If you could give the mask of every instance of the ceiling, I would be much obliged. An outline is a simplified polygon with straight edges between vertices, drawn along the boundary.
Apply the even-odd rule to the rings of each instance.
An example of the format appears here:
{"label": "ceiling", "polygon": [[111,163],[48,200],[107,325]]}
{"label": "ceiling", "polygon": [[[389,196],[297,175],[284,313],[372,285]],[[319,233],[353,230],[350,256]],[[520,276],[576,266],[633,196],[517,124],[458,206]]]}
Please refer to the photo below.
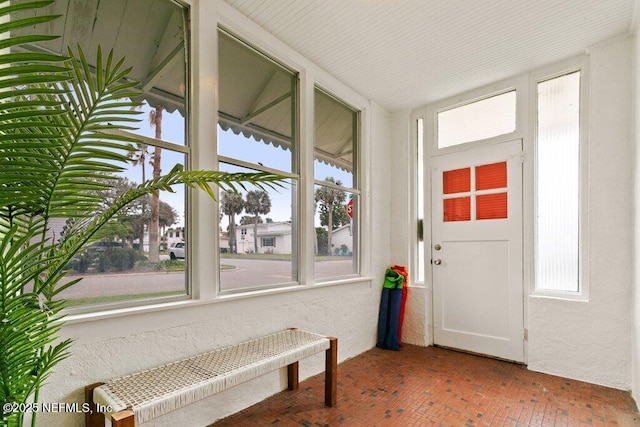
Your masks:
{"label": "ceiling", "polygon": [[617,36],[631,34],[635,0],[306,0],[225,0],[230,5],[362,95],[391,111],[417,107],[584,52],[591,45]]}

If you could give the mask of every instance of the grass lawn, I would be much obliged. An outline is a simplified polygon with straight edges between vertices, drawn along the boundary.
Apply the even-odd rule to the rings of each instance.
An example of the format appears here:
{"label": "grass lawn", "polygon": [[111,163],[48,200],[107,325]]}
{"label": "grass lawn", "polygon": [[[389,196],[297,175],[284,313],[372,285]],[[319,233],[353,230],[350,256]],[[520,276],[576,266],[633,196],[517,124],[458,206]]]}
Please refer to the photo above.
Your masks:
{"label": "grass lawn", "polygon": [[137,299],[162,297],[184,295],[184,291],[169,291],[167,292],[148,293],[140,294],[119,295],[111,296],[94,297],[71,299],[67,299],[67,306],[72,307],[81,305],[98,304],[106,304]]}
{"label": "grass lawn", "polygon": [[[254,253],[246,254],[221,253],[220,256],[221,259],[244,259],[267,260],[276,260],[291,261],[291,254],[258,254]],[[347,260],[353,257],[339,256],[321,256],[319,255],[314,258],[316,262],[332,261],[337,260]]]}

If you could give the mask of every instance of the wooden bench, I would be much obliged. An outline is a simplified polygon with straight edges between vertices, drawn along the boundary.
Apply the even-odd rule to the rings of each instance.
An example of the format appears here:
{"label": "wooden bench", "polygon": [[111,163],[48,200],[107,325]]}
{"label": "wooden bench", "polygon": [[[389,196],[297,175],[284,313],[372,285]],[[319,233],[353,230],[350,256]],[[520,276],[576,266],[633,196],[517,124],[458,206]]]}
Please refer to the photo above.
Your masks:
{"label": "wooden bench", "polygon": [[[336,405],[337,389],[337,338],[323,336],[294,329],[284,331],[235,345],[223,348],[112,380],[106,383],[97,383],[85,387],[85,399],[91,406],[92,412],[85,415],[86,427],[104,426],[104,417],[111,417],[112,426],[128,427],[143,423],[271,371],[287,366],[288,390],[298,390],[298,361],[325,350],[325,404],[332,407]],[[100,411],[108,407],[112,409],[109,413]]]}

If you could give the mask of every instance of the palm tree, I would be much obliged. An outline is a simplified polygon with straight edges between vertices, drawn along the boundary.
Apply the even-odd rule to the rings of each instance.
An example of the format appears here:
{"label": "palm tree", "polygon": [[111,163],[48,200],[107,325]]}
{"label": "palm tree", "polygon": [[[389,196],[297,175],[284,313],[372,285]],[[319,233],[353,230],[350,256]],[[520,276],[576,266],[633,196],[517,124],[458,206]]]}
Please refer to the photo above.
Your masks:
{"label": "palm tree", "polygon": [[[342,190],[332,187],[326,186],[322,186],[315,191],[315,202],[319,203],[320,213],[321,225],[327,226],[327,250],[331,255],[332,241],[332,233],[334,226],[338,226],[342,221],[334,216],[344,203],[346,199],[346,193]],[[342,185],[340,180],[336,180],[332,177],[327,177],[324,181],[340,186]],[[334,219],[338,219],[338,223],[334,224]]]}
{"label": "palm tree", "polygon": [[[159,261],[159,192],[153,192],[151,200],[151,210],[149,226],[149,261],[152,263],[158,263]],[[162,140],[162,115],[164,107],[161,104],[149,112],[149,120],[151,127],[155,128],[155,139]],[[156,179],[160,177],[161,171],[161,148],[156,145],[152,156],[153,178]]]}
{"label": "palm tree", "polygon": [[269,213],[271,208],[271,201],[267,192],[263,190],[253,190],[246,193],[245,210],[248,214],[254,215],[254,252],[258,254],[257,231],[257,226],[259,218],[259,215]]}
{"label": "palm tree", "polygon": [[139,165],[141,166],[142,176],[142,182],[146,181],[146,169],[145,165],[147,160],[150,156],[150,153],[147,144],[141,142],[137,142],[133,144],[134,149],[128,152],[127,155],[132,161],[132,165],[135,167]]}
{"label": "palm tree", "polygon": [[[132,161],[132,165],[135,167],[141,165],[142,179],[141,183],[146,181],[146,163],[151,154],[149,151],[148,145],[141,142],[137,142],[132,145],[136,148],[127,153],[127,155]],[[140,253],[144,253],[144,223],[138,229],[139,249]],[[147,198],[143,198],[141,201],[141,218],[145,216],[147,203],[146,202]]]}
{"label": "palm tree", "polygon": [[229,216],[229,245],[231,253],[237,253],[237,245],[235,231],[235,215],[240,214],[244,207],[244,201],[242,196],[240,193],[228,192],[224,192],[221,196],[221,210],[224,214]]}
{"label": "palm tree", "polygon": [[[182,184],[201,189],[215,199],[213,184],[231,192],[246,182],[261,188],[277,186],[283,177],[267,173],[232,174],[216,171],[185,171],[179,164],[166,174],[127,189],[106,206],[102,195],[113,187],[131,159],[127,156],[140,141],[117,131],[134,129],[123,124],[134,120],[136,102],[130,100],[140,95],[133,88],[137,83],[127,79],[128,69],[110,53],[105,58],[99,48],[94,68],[87,62],[81,49],[76,53],[69,51],[69,59],[46,53],[15,49],[25,44],[51,40],[50,36],[33,35],[13,37],[10,31],[49,22],[57,17],[44,14],[8,20],[9,14],[45,6],[49,2],[13,2],[0,9],[0,22],[11,22],[0,27],[0,38],[4,44],[0,52],[3,75],[12,77],[0,79],[0,317],[0,399],[5,403],[23,404],[31,397],[37,402],[40,388],[55,366],[69,354],[71,340],[60,338],[58,334],[62,325],[64,302],[57,297],[64,290],[78,283],[81,279],[61,282],[72,259],[99,237],[99,233],[121,210],[140,198],[158,191],[171,191],[172,186]],[[64,235],[59,239],[48,239],[51,222],[60,218],[69,220]],[[2,422],[22,426],[24,413],[3,414]]]}

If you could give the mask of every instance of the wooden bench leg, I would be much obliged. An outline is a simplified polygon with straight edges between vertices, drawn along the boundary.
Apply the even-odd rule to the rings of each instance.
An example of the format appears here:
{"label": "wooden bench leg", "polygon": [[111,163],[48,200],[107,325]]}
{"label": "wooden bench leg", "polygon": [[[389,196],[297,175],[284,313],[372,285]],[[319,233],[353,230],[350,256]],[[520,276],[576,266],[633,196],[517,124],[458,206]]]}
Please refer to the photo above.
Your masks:
{"label": "wooden bench leg", "polygon": [[336,406],[337,400],[337,338],[333,337],[329,337],[330,341],[330,348],[326,350],[325,373],[325,405],[331,407]]}
{"label": "wooden bench leg", "polygon": [[96,406],[93,400],[93,390],[98,387],[104,384],[100,382],[89,385],[85,387],[85,402],[89,404],[90,411],[85,413],[85,427],[104,427],[104,416],[102,412],[97,411]]}
{"label": "wooden bench leg", "polygon": [[298,390],[299,386],[299,362],[297,361],[287,366],[288,388],[288,390]]}
{"label": "wooden bench leg", "polygon": [[126,409],[113,414],[112,415],[112,427],[135,427],[135,423],[134,412],[130,410]]}

